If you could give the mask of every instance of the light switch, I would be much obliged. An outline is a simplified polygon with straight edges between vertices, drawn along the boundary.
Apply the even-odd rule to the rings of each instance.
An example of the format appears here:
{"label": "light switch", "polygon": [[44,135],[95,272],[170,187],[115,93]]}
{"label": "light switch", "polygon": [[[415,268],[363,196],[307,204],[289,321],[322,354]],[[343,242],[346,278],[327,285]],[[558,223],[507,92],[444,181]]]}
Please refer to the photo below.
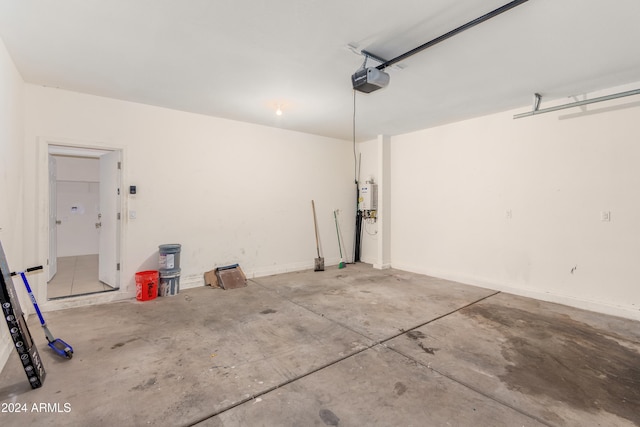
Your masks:
{"label": "light switch", "polygon": [[602,211],[601,214],[601,221],[606,222],[610,222],[611,218],[611,214],[610,211]]}

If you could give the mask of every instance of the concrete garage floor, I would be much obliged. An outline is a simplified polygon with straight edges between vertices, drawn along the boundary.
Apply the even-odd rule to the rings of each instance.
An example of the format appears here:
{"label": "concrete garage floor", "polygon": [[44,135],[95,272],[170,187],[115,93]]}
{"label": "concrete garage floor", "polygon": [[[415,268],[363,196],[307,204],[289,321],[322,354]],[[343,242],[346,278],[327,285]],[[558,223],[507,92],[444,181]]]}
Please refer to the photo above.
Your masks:
{"label": "concrete garage floor", "polygon": [[[51,354],[36,318],[28,320],[48,373],[43,388],[30,390],[15,351],[0,376],[1,426],[47,425],[136,426],[488,426],[640,426],[640,323],[395,270],[376,270],[362,263],[340,270],[334,267],[324,272],[298,272],[250,280],[248,287],[225,291],[206,287],[182,291],[179,295],[146,302],[132,301],[46,313],[52,332],[74,346],[75,358],[67,361]],[[34,411],[43,402],[57,412]],[[17,405],[26,412],[6,413]]]}

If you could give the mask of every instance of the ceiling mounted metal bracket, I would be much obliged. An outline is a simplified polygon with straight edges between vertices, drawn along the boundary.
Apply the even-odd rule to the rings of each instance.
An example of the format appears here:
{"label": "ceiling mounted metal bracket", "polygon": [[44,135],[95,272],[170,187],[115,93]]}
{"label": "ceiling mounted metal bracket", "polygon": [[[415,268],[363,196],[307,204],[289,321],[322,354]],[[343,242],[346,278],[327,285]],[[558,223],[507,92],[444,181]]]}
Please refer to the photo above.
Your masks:
{"label": "ceiling mounted metal bracket", "polygon": [[[360,49],[356,43],[350,43],[345,46],[346,49],[359,56],[365,57],[365,62],[370,59],[380,64],[387,62],[387,59],[381,57],[365,49]],[[390,68],[397,71],[402,70],[407,67],[405,64],[397,63],[390,67]]]}
{"label": "ceiling mounted metal bracket", "polygon": [[378,62],[382,64],[383,63],[387,62],[387,60],[380,57],[367,51],[367,50],[362,49],[361,52],[361,54]]}
{"label": "ceiling mounted metal bracket", "polygon": [[542,97],[539,93],[535,93],[534,96],[533,112],[534,111],[538,111],[540,106]]}
{"label": "ceiling mounted metal bracket", "polygon": [[533,111],[517,114],[513,116],[513,119],[517,119],[550,112],[591,104],[620,98],[635,95],[640,95],[640,89],[627,91],[618,93],[599,97],[556,106],[542,109],[539,109],[539,103],[537,103],[539,94],[535,94],[534,107]]}

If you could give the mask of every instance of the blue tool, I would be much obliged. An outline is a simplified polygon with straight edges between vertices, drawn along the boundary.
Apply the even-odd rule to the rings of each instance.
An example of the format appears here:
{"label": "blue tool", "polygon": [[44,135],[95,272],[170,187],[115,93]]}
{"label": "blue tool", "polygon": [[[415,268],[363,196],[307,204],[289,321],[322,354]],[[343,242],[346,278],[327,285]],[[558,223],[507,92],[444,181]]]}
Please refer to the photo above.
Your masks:
{"label": "blue tool", "polygon": [[38,316],[48,342],[49,347],[53,349],[57,354],[68,359],[71,359],[73,355],[73,348],[61,339],[55,338],[53,336],[47,327],[44,319],[41,313],[34,295],[33,294],[26,277],[25,273],[43,269],[42,266],[28,268],[26,271],[17,273],[13,272],[12,271],[11,276],[18,274],[20,274]]}

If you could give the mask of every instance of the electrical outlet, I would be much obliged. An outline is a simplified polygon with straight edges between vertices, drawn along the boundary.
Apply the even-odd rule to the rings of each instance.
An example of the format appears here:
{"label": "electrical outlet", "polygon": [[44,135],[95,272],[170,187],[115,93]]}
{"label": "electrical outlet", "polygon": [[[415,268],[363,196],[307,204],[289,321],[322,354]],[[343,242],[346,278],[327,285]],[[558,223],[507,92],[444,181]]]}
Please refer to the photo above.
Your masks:
{"label": "electrical outlet", "polygon": [[510,209],[506,211],[506,219],[512,219],[512,210]]}
{"label": "electrical outlet", "polygon": [[129,219],[136,219],[137,217],[137,212],[134,210],[130,210],[129,213]]}

